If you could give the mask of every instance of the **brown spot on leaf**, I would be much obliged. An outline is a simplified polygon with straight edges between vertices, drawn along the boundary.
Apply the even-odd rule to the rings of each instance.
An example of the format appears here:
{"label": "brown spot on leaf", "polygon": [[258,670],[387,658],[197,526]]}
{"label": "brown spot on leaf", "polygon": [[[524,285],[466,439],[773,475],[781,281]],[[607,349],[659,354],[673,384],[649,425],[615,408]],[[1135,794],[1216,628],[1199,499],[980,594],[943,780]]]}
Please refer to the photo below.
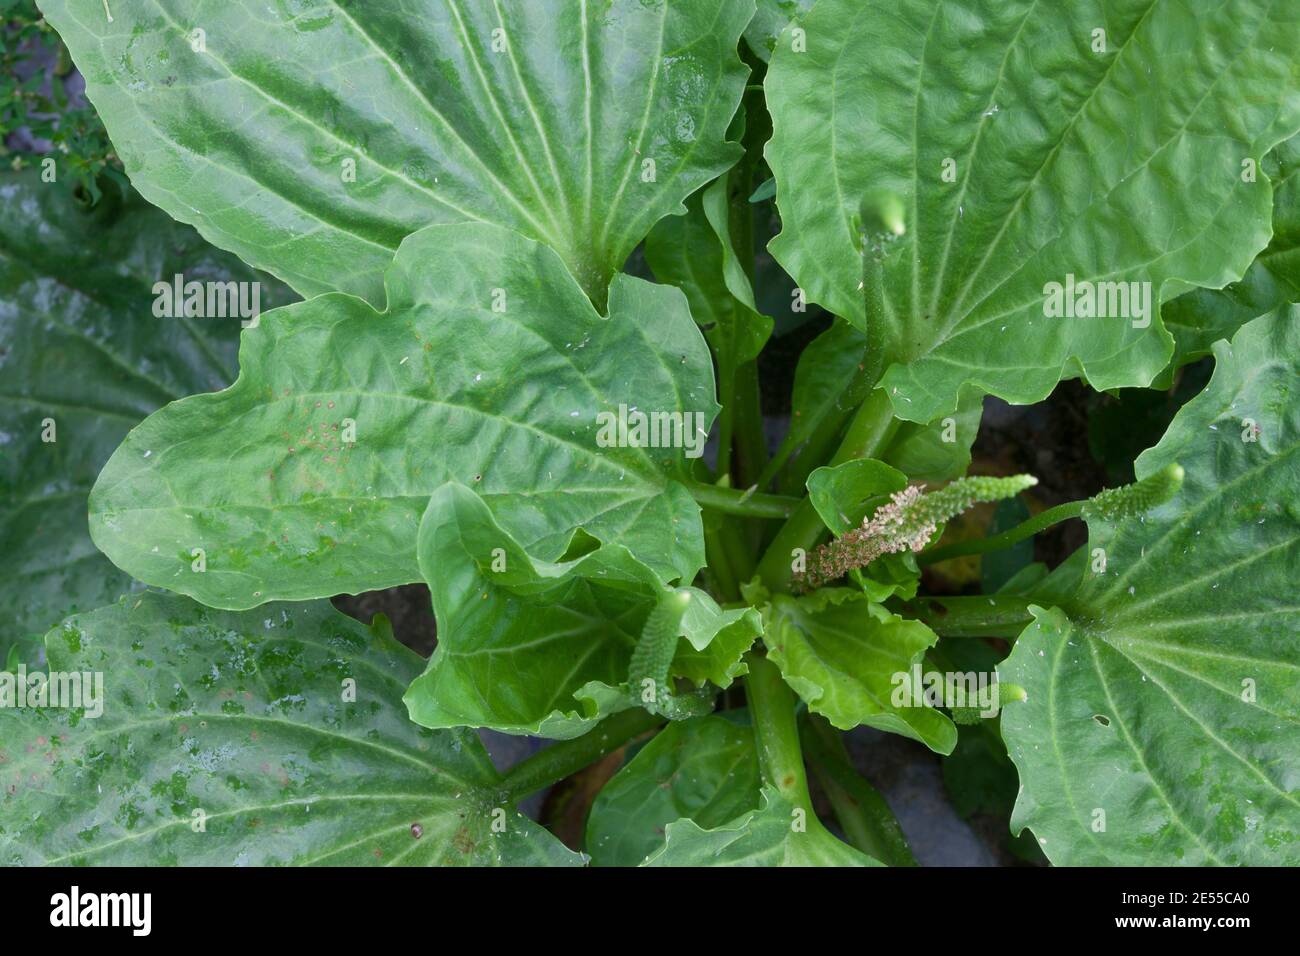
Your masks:
{"label": "brown spot on leaf", "polygon": [[467,828],[463,825],[457,831],[453,839],[453,845],[457,851],[464,855],[469,855],[474,849],[476,844],[472,839]]}

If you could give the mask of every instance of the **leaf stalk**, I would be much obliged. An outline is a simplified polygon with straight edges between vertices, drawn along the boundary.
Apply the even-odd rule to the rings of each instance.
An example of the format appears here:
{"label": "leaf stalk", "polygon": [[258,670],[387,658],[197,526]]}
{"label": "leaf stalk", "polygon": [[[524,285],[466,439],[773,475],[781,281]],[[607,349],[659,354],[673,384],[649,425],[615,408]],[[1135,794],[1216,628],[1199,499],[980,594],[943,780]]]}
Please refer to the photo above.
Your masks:
{"label": "leaf stalk", "polygon": [[800,503],[800,499],[760,492],[752,488],[747,490],[735,489],[719,485],[712,485],[699,482],[688,482],[687,486],[695,501],[704,507],[723,513],[756,518],[787,519]]}
{"label": "leaf stalk", "polygon": [[610,716],[586,734],[570,740],[559,742],[540,751],[511,768],[502,779],[502,785],[513,802],[550,786],[583,769],[623,746],[633,739],[661,725],[665,719],[640,708],[634,708]]}
{"label": "leaf stalk", "polygon": [[793,692],[785,682],[778,667],[764,656],[752,653],[745,656],[749,671],[746,680],[747,697],[759,752],[760,767],[764,780],[794,806],[803,810],[810,817],[814,817],[796,721],[796,701]]}
{"label": "leaf stalk", "polygon": [[917,862],[908,845],[899,822],[880,793],[850,765],[840,734],[823,718],[809,714],[802,723],[801,740],[815,777],[830,800],[841,828],[850,844],[870,856],[892,866],[916,866]]}
{"label": "leaf stalk", "polygon": [[1034,620],[1029,608],[1031,601],[1025,597],[1005,595],[974,595],[966,596],[922,598],[904,605],[907,614],[925,624],[941,637],[997,637],[1013,639]]}

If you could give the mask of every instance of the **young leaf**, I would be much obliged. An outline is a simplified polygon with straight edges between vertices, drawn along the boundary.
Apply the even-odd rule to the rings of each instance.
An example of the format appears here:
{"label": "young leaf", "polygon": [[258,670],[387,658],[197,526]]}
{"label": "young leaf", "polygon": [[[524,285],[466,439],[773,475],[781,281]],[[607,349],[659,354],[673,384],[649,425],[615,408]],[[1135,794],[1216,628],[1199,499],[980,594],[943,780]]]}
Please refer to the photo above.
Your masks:
{"label": "young leaf", "polygon": [[907,673],[939,639],[925,624],[896,616],[859,593],[843,588],[826,588],[801,598],[773,594],[767,615],[765,640],[769,659],[778,665],[785,680],[814,711],[826,717],[835,726],[844,731],[863,724],[919,740],[938,753],[949,754],[956,742],[956,731],[948,717],[928,706],[895,706],[893,701],[898,675]]}
{"label": "young leaf", "polygon": [[208,605],[244,609],[274,599],[301,599],[382,588],[420,580],[415,536],[430,493],[450,479],[474,486],[506,529],[539,560],[558,560],[579,526],[601,541],[617,540],[664,579],[691,579],[704,560],[699,511],[683,484],[688,463],[682,447],[621,447],[611,423],[623,407],[683,417],[669,438],[701,444],[716,411],[711,358],[679,291],[620,275],[610,289],[610,319],[599,316],[553,250],[507,230],[481,223],[428,227],[405,241],[388,274],[389,311],[378,313],[352,295],[330,294],[264,316],[241,343],[239,379],[230,390],[177,402],[150,417],[129,436],[105,467],[91,496],[91,530],[97,544],[115,563],[141,580],[194,596]]}
{"label": "young leaf", "polygon": [[703,207],[704,193],[698,193],[687,200],[686,215],[664,218],[647,236],[645,246],[646,259],[658,281],[678,286],[686,294],[691,311],[713,348],[723,371],[757,357],[771,333],[772,321],[755,310],[751,292],[748,304],[735,297],[728,286],[723,246]]}
{"label": "young leaf", "polygon": [[87,496],[98,472],[131,427],[160,406],[189,394],[222,388],[234,379],[241,317],[226,296],[220,296],[221,315],[157,317],[154,283],[165,282],[169,304],[175,274],[186,282],[243,283],[241,304],[270,308],[295,298],[286,287],[205,243],[193,229],[174,222],[131,192],[120,206],[105,202],[90,212],[61,184],[43,183],[36,171],[0,176],[0,401],[5,423],[0,428],[0,652],[9,640],[31,635],[38,642],[50,626],[74,612],[90,610],[109,602],[129,588],[132,581],[94,548],[86,523]]}
{"label": "young leaf", "polygon": [[686,612],[683,625],[684,643],[679,642],[672,666],[673,675],[690,681],[702,688],[706,682],[725,689],[748,669],[741,659],[762,633],[762,617],[754,607],[722,609],[711,599],[692,601]]}
{"label": "young leaf", "polygon": [[716,827],[704,828],[691,818],[680,819],[666,826],[664,845],[645,861],[645,866],[878,866],[882,864],[837,839],[815,819],[807,818],[774,788],[765,785],[760,793],[760,806]]}
{"label": "young leaf", "polygon": [[[463,485],[449,484],[433,493],[419,531],[419,553],[437,616],[439,642],[425,672],[412,685],[405,698],[413,721],[429,727],[488,727],[503,732],[565,739],[580,735],[609,713],[639,705],[640,687],[626,687],[631,660],[645,622],[665,591],[653,572],[618,544],[606,545],[570,562],[550,563],[533,559],[495,520],[484,501]],[[675,629],[695,651],[704,651],[723,629],[749,630],[743,648],[727,642],[733,657],[716,668],[724,673],[734,668],[759,629],[754,609],[722,612],[703,591],[682,590],[700,610],[680,620]]]}
{"label": "young leaf", "polygon": [[866,338],[862,331],[837,318],[830,327],[815,338],[803,351],[796,366],[791,394],[791,413],[789,427],[774,456],[776,460],[784,461],[803,452],[814,465],[802,469],[802,474],[786,474],[780,489],[787,494],[801,489],[808,472],[832,454],[839,435],[858,406],[866,399],[868,391],[865,384],[854,381],[865,360]]}
{"label": "young leaf", "polygon": [[890,494],[900,491],[908,485],[906,475],[882,462],[871,459],[857,459],[835,466],[821,467],[812,472],[807,481],[809,499],[828,529],[835,535],[841,535],[853,528],[860,526],[864,517],[874,511],[874,504],[887,501]]}
{"label": "young leaf", "polygon": [[[792,393],[790,426],[776,454],[777,460],[796,459],[782,474],[780,488],[786,494],[800,489],[810,469],[829,457],[854,411],[867,397],[868,391],[861,377],[869,346],[865,333],[839,318],[805,348],[796,367]],[[956,413],[936,423],[902,422],[880,457],[916,481],[940,482],[961,476],[970,464],[970,448],[979,428],[982,410],[982,397],[968,391],[961,396]]]}
{"label": "young leaf", "polygon": [[383,306],[383,274],[403,237],[428,224],[480,220],[509,227],[554,247],[594,301],[602,308],[608,280],[658,219],[679,210],[682,199],[734,163],[741,151],[724,137],[748,76],[735,47],[754,10],[753,0],[527,0],[423,0],[398,6],[335,0],[306,9],[242,0],[213,4],[192,0],[116,3],[109,18],[103,0],[44,0],[43,11],[67,44],[131,177],[144,196],[249,262],[281,276],[305,295],[344,290]]}
{"label": "young leaf", "polygon": [[275,605],[245,614],[209,610],[179,597],[146,593],[71,619],[47,634],[46,649],[52,670],[101,675],[104,697],[79,709],[0,709],[0,752],[7,782],[0,800],[0,860],[13,864],[206,865],[576,864],[581,859],[504,801],[499,776],[473,733],[424,730],[408,722],[399,695],[419,669],[420,658],[377,630],[370,631],[323,603]]}
{"label": "young leaf", "polygon": [[749,203],[760,203],[775,197],[776,191],[775,179],[770,177],[755,189],[749,198]]}
{"label": "young leaf", "polygon": [[1056,608],[1035,608],[1036,622],[1022,634],[998,675],[1025,688],[1029,698],[1003,712],[1002,729],[1022,782],[1012,826],[1030,827],[1052,862],[1069,865],[1201,864],[1282,865],[1300,863],[1300,786],[1295,773],[1295,742],[1300,716],[1300,651],[1294,582],[1300,554],[1300,510],[1294,494],[1300,478],[1300,407],[1294,399],[1300,364],[1300,307],[1292,306],[1246,324],[1231,342],[1215,345],[1216,369],[1208,388],[1179,411],[1161,443],[1138,458],[1136,472],[1143,479],[1178,462],[1186,475],[1174,499],[1136,520],[1090,519],[1090,565],[1075,593]]}
{"label": "young leaf", "polygon": [[640,750],[603,788],[592,805],[586,831],[586,848],[595,866],[637,866],[663,844],[666,827],[682,818],[689,818],[705,830],[722,825],[758,806],[761,780],[753,733],[747,722],[719,715],[671,723]]}
{"label": "young leaf", "polygon": [[[882,382],[899,417],[926,423],[956,408],[960,390],[975,390],[1023,403],[1042,399],[1063,375],[1083,375],[1098,388],[1146,384],[1168,364],[1172,342],[1156,314],[1159,303],[1193,287],[1218,287],[1241,276],[1268,239],[1273,188],[1265,175],[1248,182],[1242,168],[1300,129],[1300,77],[1290,51],[1300,44],[1300,23],[1281,5],[1257,0],[1232,0],[1209,11],[1190,1],[1047,4],[1025,0],[989,5],[973,0],[906,0],[889,6],[846,0],[822,0],[801,21],[807,52],[778,47],[765,83],[775,128],[768,150],[785,230],[770,248],[811,299],[878,337],[886,371]],[[885,193],[900,199],[904,234],[877,250],[864,249],[860,210],[868,196]],[[1109,318],[1051,318],[1053,298],[1103,282]]]}
{"label": "young leaf", "polygon": [[983,398],[972,391],[965,391],[959,396],[957,408],[951,415],[926,424],[903,421],[889,444],[881,453],[881,459],[896,468],[916,482],[941,483],[965,475],[971,463],[971,447],[979,431],[983,408]]}

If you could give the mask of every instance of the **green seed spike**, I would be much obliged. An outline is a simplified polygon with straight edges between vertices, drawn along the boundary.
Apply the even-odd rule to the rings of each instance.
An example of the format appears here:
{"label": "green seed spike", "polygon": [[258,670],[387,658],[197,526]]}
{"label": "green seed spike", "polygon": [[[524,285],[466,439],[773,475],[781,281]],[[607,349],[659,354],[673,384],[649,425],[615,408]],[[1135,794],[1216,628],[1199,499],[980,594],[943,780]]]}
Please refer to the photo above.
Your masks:
{"label": "green seed spike", "polygon": [[642,700],[647,689],[652,692],[651,701],[647,701],[647,709],[659,710],[649,705],[653,702],[664,703],[669,699],[668,682],[669,668],[675,652],[683,618],[691,599],[689,591],[673,591],[663,596],[648,616],[629,666],[628,686],[633,695]]}
{"label": "green seed spike", "polygon": [[1088,519],[1098,518],[1113,522],[1137,516],[1171,499],[1181,487],[1185,473],[1181,465],[1174,463],[1155,473],[1135,483],[1117,488],[1104,490],[1086,502],[1082,510],[1082,516]]}
{"label": "green seed spike", "polygon": [[939,524],[945,522],[967,510],[976,503],[997,501],[1013,497],[1028,488],[1037,484],[1036,476],[1021,474],[1008,477],[970,477],[958,479],[938,490],[924,494],[908,509],[910,517],[923,524]]}

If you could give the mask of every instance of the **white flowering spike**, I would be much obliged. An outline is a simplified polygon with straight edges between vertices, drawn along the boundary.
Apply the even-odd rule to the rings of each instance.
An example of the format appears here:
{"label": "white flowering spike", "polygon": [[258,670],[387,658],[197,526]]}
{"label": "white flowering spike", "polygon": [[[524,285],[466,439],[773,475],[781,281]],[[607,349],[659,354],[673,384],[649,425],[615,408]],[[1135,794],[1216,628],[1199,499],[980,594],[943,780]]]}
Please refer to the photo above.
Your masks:
{"label": "white flowering spike", "polygon": [[1018,475],[1009,477],[971,477],[959,479],[936,491],[923,494],[920,485],[910,486],[892,495],[890,503],[881,506],[858,528],[819,548],[809,556],[807,570],[794,578],[796,589],[802,591],[812,590],[838,578],[855,568],[861,568],[885,554],[907,551],[920,552],[940,525],[980,502],[996,501],[1012,497],[1038,482],[1033,475]]}

